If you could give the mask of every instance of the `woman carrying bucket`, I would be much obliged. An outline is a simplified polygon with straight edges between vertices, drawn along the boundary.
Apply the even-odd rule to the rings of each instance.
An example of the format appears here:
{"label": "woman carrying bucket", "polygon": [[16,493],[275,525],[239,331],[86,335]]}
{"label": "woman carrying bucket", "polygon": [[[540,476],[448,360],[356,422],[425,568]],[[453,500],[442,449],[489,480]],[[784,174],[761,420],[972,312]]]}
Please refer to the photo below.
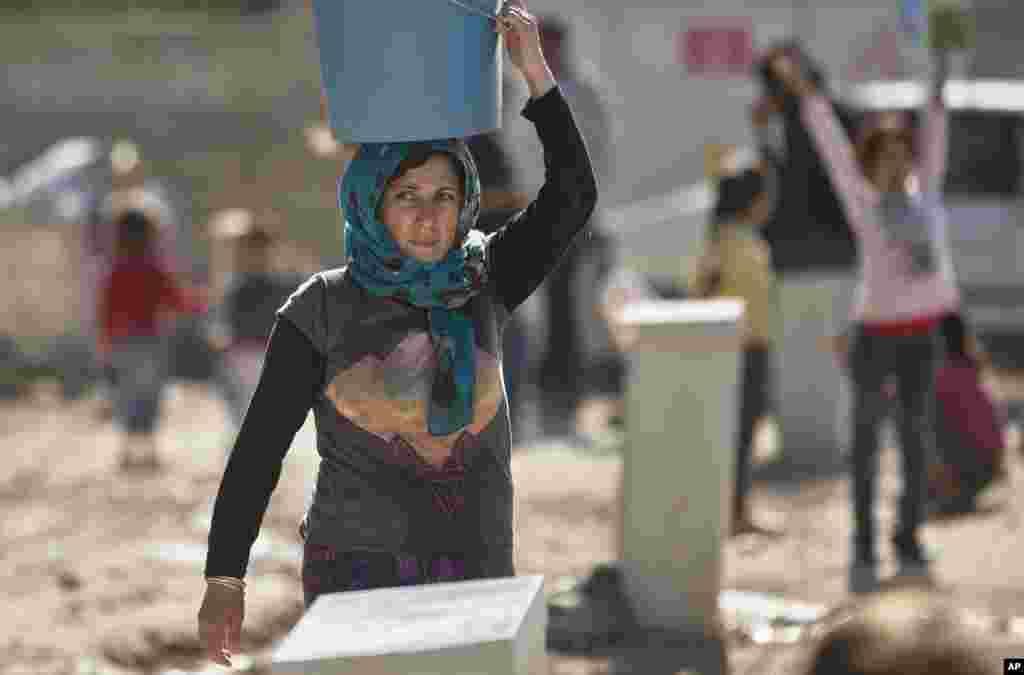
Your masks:
{"label": "woman carrying bucket", "polygon": [[509,4],[496,16],[496,30],[504,37],[510,58],[525,79],[531,95],[522,114],[534,124],[545,151],[546,182],[530,205],[489,237],[475,229],[481,191],[474,163],[462,140],[362,144],[339,184],[348,266],[315,274],[278,311],[261,378],[226,467],[214,508],[205,573],[208,584],[199,614],[199,632],[209,658],[224,665],[239,648],[244,601],[244,578],[251,548],[292,438],[312,408],[315,415],[320,461],[315,490],[300,529],[305,543],[302,575],[306,606],[322,593],[514,575],[510,435],[502,373],[501,333],[509,314],[537,288],[587,222],[597,200],[597,186],[584,142],[541,53],[535,18],[520,4]]}
{"label": "woman carrying bucket", "polygon": [[852,493],[854,508],[853,558],[849,571],[849,590],[857,594],[878,589],[874,505],[878,471],[879,427],[886,408],[885,384],[890,376],[896,379],[901,408],[900,445],[903,458],[903,488],[897,528],[892,539],[900,578],[929,581],[929,565],[917,533],[924,518],[928,461],[935,454],[934,421],[935,373],[941,351],[938,342],[938,327],[944,315],[959,305],[948,242],[942,193],[947,141],[947,120],[942,98],[948,55],[937,51],[939,72],[924,108],[921,132],[915,139],[906,126],[877,126],[854,149],[827,102],[791,58],[779,54],[770,66],[789,94],[799,97],[802,115],[830,173],[859,242],[861,282],[854,314],[855,329],[847,365],[853,385]]}

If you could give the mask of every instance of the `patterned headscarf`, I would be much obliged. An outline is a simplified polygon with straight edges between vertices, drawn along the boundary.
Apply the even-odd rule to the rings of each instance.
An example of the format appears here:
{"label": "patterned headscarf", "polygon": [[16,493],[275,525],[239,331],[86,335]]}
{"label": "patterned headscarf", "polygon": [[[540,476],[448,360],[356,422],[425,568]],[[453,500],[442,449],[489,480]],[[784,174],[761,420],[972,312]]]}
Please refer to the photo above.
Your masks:
{"label": "patterned headscarf", "polygon": [[[431,390],[428,412],[428,428],[431,435],[442,436],[464,429],[473,419],[475,375],[475,339],[473,322],[464,310],[465,305],[486,285],[485,234],[473,228],[479,215],[481,190],[477,168],[465,143],[458,140],[439,140],[414,143],[364,143],[339,184],[339,204],[345,216],[344,243],[350,270],[356,281],[374,295],[393,298],[429,310],[429,329],[437,355],[438,369]],[[403,254],[386,226],[377,219],[377,212],[389,182],[414,147],[425,145],[428,151],[446,154],[458,161],[463,169],[465,200],[459,215],[455,245],[445,258],[435,263],[424,263]]]}

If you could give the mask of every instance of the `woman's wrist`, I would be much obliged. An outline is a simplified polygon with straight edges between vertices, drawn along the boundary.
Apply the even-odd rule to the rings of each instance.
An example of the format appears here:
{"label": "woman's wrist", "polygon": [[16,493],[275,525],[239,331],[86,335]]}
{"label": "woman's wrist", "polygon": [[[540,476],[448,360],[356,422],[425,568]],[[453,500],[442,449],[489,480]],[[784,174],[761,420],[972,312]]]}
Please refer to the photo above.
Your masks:
{"label": "woman's wrist", "polygon": [[554,87],[556,83],[553,75],[546,63],[544,63],[523,72],[532,99],[540,98]]}
{"label": "woman's wrist", "polygon": [[950,53],[946,50],[937,49],[933,51],[933,67],[934,71],[932,85],[932,98],[937,101],[942,102],[944,90],[950,74]]}
{"label": "woman's wrist", "polygon": [[786,90],[793,96],[798,98],[813,95],[817,89],[808,78],[800,66],[787,57],[779,57],[773,62],[772,70],[776,78],[783,83]]}
{"label": "woman's wrist", "polygon": [[793,77],[788,83],[788,87],[792,94],[798,98],[802,98],[814,95],[816,92],[816,87],[806,78],[801,74]]}

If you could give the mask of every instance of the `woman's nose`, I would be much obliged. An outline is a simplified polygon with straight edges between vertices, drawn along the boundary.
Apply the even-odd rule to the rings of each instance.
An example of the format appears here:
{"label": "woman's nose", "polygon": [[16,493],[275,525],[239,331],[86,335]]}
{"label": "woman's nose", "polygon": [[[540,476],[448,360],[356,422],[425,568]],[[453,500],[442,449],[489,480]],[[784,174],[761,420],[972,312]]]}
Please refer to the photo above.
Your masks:
{"label": "woman's nose", "polygon": [[434,227],[439,221],[441,208],[440,205],[430,202],[424,204],[420,206],[417,222],[421,227]]}

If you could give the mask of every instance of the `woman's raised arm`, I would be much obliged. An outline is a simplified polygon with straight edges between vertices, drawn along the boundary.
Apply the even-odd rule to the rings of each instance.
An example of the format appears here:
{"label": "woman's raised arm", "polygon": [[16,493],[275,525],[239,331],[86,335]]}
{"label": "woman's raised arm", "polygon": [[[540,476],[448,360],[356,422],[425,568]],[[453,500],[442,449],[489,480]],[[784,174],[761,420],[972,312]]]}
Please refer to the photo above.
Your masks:
{"label": "woman's raised arm", "polygon": [[283,461],[297,432],[304,422],[316,398],[322,374],[323,358],[304,334],[287,319],[279,318],[269,339],[264,366],[258,384],[227,463],[214,506],[205,571],[206,576],[244,577],[251,547],[257,536],[272,493],[278,482]]}
{"label": "woman's raised arm", "polygon": [[771,67],[777,76],[785,85],[788,92],[799,99],[802,120],[813,140],[846,211],[851,227],[858,228],[862,220],[858,215],[867,186],[867,182],[860,169],[852,144],[837,117],[831,103],[789,57],[780,54],[772,63]]}
{"label": "woman's raised arm", "polygon": [[541,51],[536,20],[518,3],[507,3],[499,19],[499,29],[506,40],[511,60],[525,78],[532,97],[522,113],[536,128],[544,151],[545,181],[537,196],[526,209],[515,216],[492,236],[488,248],[488,262],[492,283],[503,304],[511,311],[526,299],[556,265],[575,238],[586,227],[597,202],[597,184],[590,158],[569,106],[556,85]]}
{"label": "woman's raised arm", "polygon": [[944,52],[939,52],[934,55],[936,60],[936,74],[928,97],[924,106],[923,122],[920,127],[917,142],[920,153],[919,175],[922,182],[922,188],[926,190],[941,191],[944,183],[947,167],[948,143],[948,113],[944,103],[943,94],[948,77],[949,55]]}

